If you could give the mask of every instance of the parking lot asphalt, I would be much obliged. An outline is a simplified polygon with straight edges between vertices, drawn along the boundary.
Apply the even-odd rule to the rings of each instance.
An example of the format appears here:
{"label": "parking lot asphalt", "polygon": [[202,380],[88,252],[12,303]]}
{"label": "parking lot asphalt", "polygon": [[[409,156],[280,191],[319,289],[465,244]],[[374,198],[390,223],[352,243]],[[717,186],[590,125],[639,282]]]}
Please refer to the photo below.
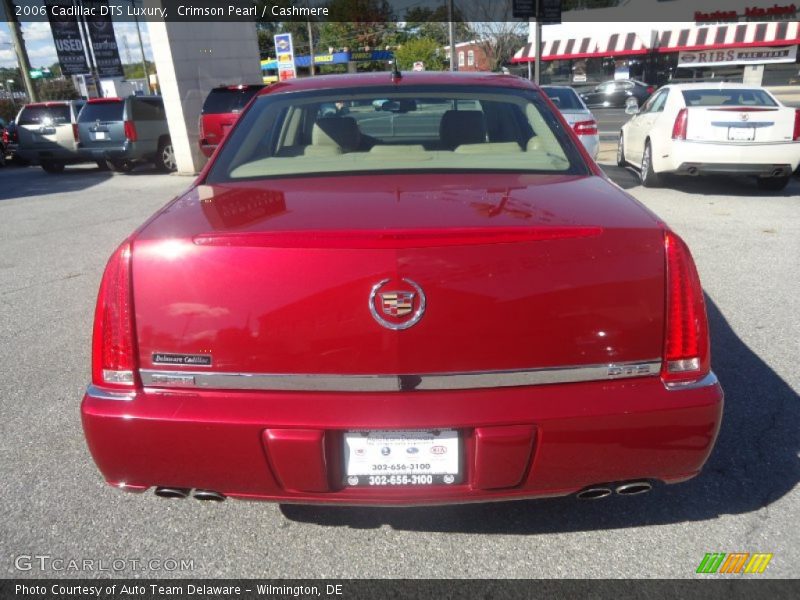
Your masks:
{"label": "parking lot asphalt", "polygon": [[[681,234],[693,250],[706,291],[712,332],[713,366],[726,391],[725,417],[718,443],[702,475],[686,484],[659,487],[647,495],[588,501],[566,498],[479,505],[404,509],[307,507],[236,501],[218,504],[125,493],[104,485],[85,446],[79,416],[79,403],[89,377],[92,312],[102,269],[109,254],[136,226],[192,181],[188,178],[140,170],[130,175],[112,174],[87,167],[69,167],[62,176],[49,176],[37,168],[0,168],[0,453],[3,499],[0,515],[0,572],[6,577],[66,577],[120,575],[171,577],[691,577],[706,552],[767,552],[775,555],[762,577],[796,577],[800,563],[800,500],[796,491],[800,473],[800,372],[797,368],[800,328],[797,316],[800,286],[800,179],[780,193],[761,193],[751,181],[730,179],[686,179],[657,190],[643,189],[632,172],[606,164],[608,175]],[[53,569],[53,559],[106,561],[107,572]],[[192,560],[185,570],[142,569],[145,561]]]}

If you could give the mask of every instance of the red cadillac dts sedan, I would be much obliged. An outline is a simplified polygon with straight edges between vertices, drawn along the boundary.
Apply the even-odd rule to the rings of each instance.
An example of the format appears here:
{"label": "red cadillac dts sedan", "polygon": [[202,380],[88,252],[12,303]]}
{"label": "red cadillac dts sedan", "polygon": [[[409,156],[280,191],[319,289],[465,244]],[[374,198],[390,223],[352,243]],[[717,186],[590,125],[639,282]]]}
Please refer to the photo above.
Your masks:
{"label": "red cadillac dts sedan", "polygon": [[712,449],[721,421],[723,393],[709,365],[709,335],[701,285],[688,248],[663,222],[604,176],[546,96],[526,80],[498,74],[379,73],[308,78],[276,84],[257,95],[197,181],[125,240],[110,259],[101,283],[94,327],[92,381],[82,403],[83,424],[90,451],[108,484],[135,492],[155,487],[157,495],[219,500],[229,496],[285,502],[398,505],[469,502],[575,494],[587,498],[644,492],[655,483],[678,483],[698,474]]}

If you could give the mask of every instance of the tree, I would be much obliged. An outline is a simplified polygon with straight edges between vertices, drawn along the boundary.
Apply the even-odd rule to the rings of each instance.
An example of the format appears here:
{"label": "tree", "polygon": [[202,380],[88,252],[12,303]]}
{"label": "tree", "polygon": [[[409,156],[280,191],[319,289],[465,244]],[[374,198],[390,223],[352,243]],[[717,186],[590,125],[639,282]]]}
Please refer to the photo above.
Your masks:
{"label": "tree", "polygon": [[324,47],[360,49],[358,48],[379,48],[394,45],[398,42],[398,28],[391,8],[387,0],[330,0],[327,20],[320,28],[320,45]]}
{"label": "tree", "polygon": [[497,71],[512,58],[514,53],[526,43],[529,23],[513,19],[510,1],[506,4],[494,4],[479,2],[471,12],[478,20],[469,24],[474,38],[486,55],[491,71]]}
{"label": "tree", "polygon": [[[145,76],[142,64],[140,63],[124,64],[123,67],[124,75],[125,79],[143,79]],[[148,74],[151,74],[157,72],[152,61],[146,61]]]}
{"label": "tree", "polygon": [[[405,13],[405,33],[408,40],[414,37],[428,38],[436,40],[441,47],[449,45],[449,28],[447,7],[443,5],[435,9],[424,7],[412,7]],[[456,43],[470,40],[472,34],[468,25],[464,20],[461,12],[456,6],[453,17],[455,24],[455,37]]]}
{"label": "tree", "polygon": [[81,97],[70,79],[59,79],[57,80],[37,80],[34,85],[36,85],[39,98],[41,101],[60,100],[67,100],[78,99]]}
{"label": "tree", "polygon": [[437,40],[429,38],[416,38],[408,41],[395,50],[395,59],[400,70],[411,70],[414,62],[419,61],[423,62],[426,70],[433,71],[439,71],[444,69],[445,65],[441,51],[441,46]]}

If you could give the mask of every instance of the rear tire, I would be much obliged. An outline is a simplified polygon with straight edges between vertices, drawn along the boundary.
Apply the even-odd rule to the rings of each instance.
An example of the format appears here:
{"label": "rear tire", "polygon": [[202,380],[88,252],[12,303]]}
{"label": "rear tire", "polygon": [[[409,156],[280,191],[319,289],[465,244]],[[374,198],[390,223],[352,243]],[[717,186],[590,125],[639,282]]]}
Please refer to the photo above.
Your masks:
{"label": "rear tire", "polygon": [[627,161],[625,160],[623,135],[624,134],[620,133],[618,142],[617,153],[617,164],[619,167],[623,167],[627,166]]}
{"label": "rear tire", "polygon": [[659,187],[661,184],[661,180],[658,174],[653,170],[652,159],[652,152],[650,142],[646,141],[643,155],[640,174],[642,185],[650,188]]}
{"label": "rear tire", "polygon": [[757,178],[757,184],[759,189],[767,191],[781,191],[787,186],[790,180],[790,176],[782,176],[784,177]]}
{"label": "rear tire", "polygon": [[170,140],[166,138],[159,146],[155,162],[156,166],[160,171],[167,172],[173,172],[177,170],[177,164],[173,147]]}
{"label": "rear tire", "polygon": [[134,163],[129,160],[113,160],[111,161],[107,161],[107,164],[112,171],[127,173],[131,172],[134,168]]}
{"label": "rear tire", "polygon": [[107,171],[111,168],[110,167],[107,161],[103,160],[100,160],[96,161],[97,166],[100,171]]}
{"label": "rear tire", "polygon": [[41,165],[40,165],[43,170],[49,174],[57,174],[63,172],[65,168],[65,163],[57,161],[42,161]]}

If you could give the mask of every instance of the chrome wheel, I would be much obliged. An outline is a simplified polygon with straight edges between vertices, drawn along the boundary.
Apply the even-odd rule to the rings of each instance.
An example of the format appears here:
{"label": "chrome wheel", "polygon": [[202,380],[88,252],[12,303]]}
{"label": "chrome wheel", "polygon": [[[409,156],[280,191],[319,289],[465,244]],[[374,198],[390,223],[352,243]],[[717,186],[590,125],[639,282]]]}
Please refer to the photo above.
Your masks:
{"label": "chrome wheel", "polygon": [[650,166],[650,148],[649,144],[645,146],[641,166],[641,174],[643,183],[646,179],[647,172]]}
{"label": "chrome wheel", "polygon": [[647,140],[644,150],[642,158],[640,174],[641,182],[644,187],[658,187],[661,183],[660,179],[658,174],[654,172],[652,164],[652,152],[650,142]]}
{"label": "chrome wheel", "polygon": [[171,143],[168,143],[163,146],[161,150],[160,157],[160,162],[163,169],[167,171],[175,171],[177,167],[177,164],[173,147]]}
{"label": "chrome wheel", "polygon": [[624,153],[623,140],[623,135],[621,132],[618,140],[617,153],[617,165],[623,168],[626,164]]}

